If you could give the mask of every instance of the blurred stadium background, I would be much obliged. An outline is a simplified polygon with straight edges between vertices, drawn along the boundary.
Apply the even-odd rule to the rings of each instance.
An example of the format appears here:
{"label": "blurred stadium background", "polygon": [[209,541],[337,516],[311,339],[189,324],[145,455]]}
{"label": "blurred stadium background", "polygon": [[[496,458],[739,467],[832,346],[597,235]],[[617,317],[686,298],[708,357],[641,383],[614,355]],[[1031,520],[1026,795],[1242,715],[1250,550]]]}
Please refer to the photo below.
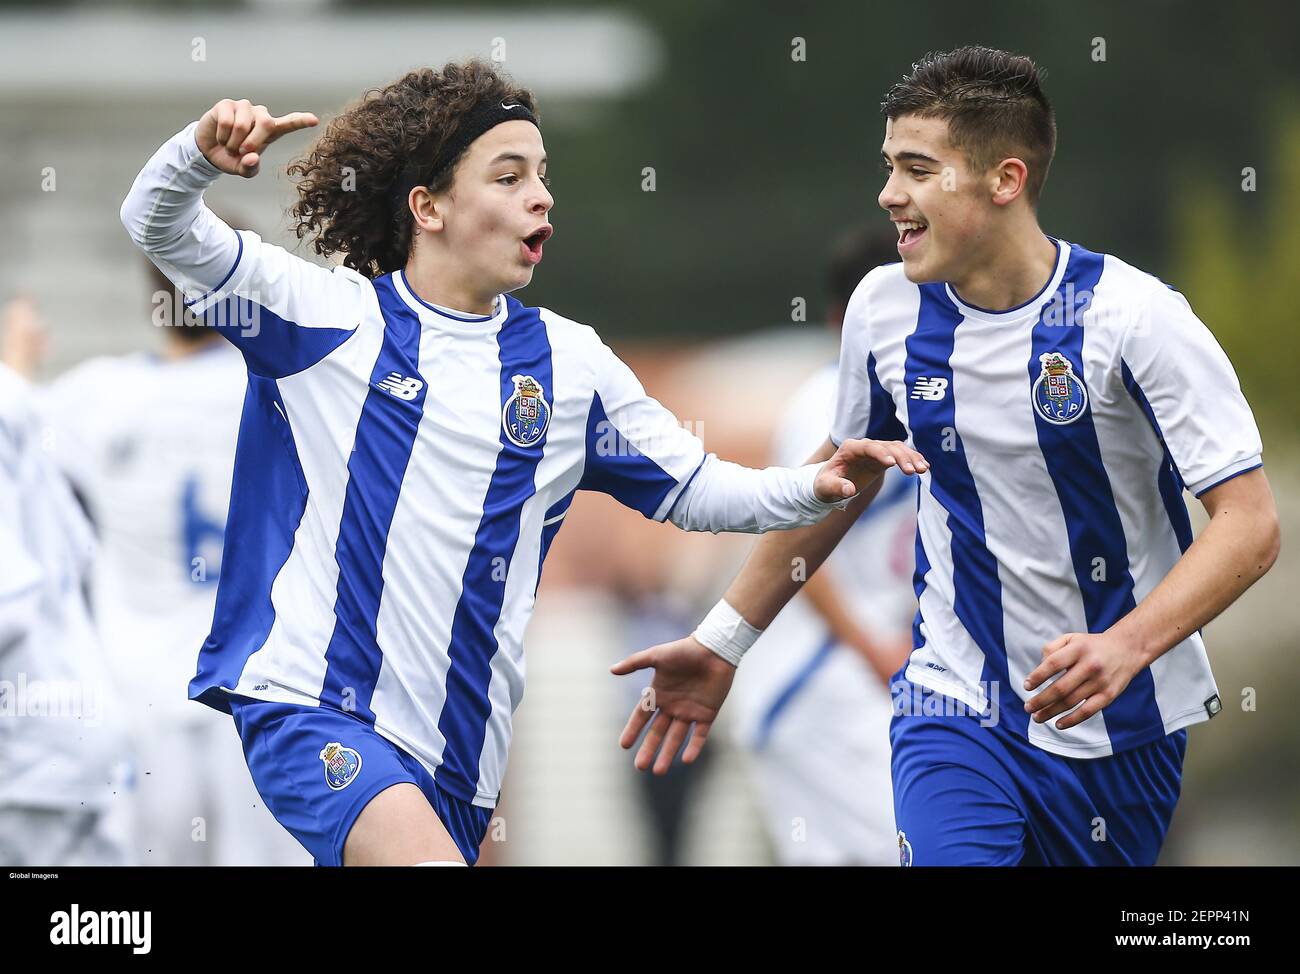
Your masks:
{"label": "blurred stadium background", "polygon": [[[1213,3],[931,5],[668,2],[645,4],[261,2],[40,3],[0,5],[0,214],[0,301],[24,292],[36,298],[52,339],[44,381],[90,357],[156,347],[145,268],[118,221],[118,208],[135,174],[154,148],[221,97],[248,97],[280,112],[311,109],[325,120],[350,100],[414,67],[472,55],[493,58],[539,95],[553,183],[557,237],[524,300],[593,325],[633,366],[647,386],[725,458],[763,466],[783,399],[838,347],[823,321],[825,254],[841,230],[885,217],[878,207],[881,94],[923,52],[977,42],[1030,54],[1044,67],[1062,135],[1040,212],[1046,231],[1125,258],[1180,288],[1229,352],[1264,431],[1266,460],[1288,540],[1300,526],[1300,404],[1293,295],[1300,261],[1300,12],[1292,5],[1226,7]],[[598,495],[580,495],[549,559],[527,645],[530,683],[518,715],[499,828],[484,860],[512,864],[632,864],[664,861],[644,787],[615,740],[639,688],[608,676],[606,666],[629,651],[686,633],[719,594],[751,543],[746,537],[693,537],[645,521]],[[1173,864],[1300,864],[1300,721],[1294,701],[1300,697],[1300,557],[1289,539],[1275,569],[1207,632],[1225,711],[1191,730],[1184,791],[1161,862]],[[707,763],[690,771],[675,861],[736,864],[772,862],[739,754],[720,725]],[[208,196],[233,219],[292,249],[284,212],[294,196],[283,168],[310,140],[302,135],[276,146],[256,181],[222,180]]]}

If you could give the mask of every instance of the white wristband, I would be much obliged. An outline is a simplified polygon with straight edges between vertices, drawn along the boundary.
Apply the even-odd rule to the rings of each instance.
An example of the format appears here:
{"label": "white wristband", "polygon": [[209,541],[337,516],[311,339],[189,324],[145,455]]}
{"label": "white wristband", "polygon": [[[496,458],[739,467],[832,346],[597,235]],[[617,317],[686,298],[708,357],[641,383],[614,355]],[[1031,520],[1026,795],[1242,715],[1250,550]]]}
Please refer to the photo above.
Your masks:
{"label": "white wristband", "polygon": [[734,666],[738,666],[743,655],[761,635],[763,631],[752,626],[723,598],[712,608],[693,633],[695,639]]}

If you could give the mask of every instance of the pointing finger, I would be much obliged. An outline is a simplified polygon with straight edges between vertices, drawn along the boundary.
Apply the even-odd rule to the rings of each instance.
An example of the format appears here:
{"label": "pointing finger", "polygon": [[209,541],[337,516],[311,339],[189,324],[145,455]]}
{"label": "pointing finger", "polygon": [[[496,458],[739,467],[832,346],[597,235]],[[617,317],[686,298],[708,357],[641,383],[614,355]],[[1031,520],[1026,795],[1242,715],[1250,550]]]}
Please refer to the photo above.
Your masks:
{"label": "pointing finger", "polygon": [[271,119],[275,137],[297,130],[317,125],[319,120],[314,113],[306,112],[294,112]]}

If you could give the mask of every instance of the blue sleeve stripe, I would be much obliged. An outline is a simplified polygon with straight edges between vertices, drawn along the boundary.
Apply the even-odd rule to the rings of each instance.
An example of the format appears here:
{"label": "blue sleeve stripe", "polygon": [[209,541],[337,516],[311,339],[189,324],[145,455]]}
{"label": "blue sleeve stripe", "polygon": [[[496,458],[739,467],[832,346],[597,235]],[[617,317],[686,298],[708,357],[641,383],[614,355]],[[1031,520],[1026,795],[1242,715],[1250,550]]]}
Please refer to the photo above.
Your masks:
{"label": "blue sleeve stripe", "polygon": [[244,251],[244,242],[241,234],[231,228],[237,239],[238,248],[236,258],[230,269],[225,276],[218,284],[203,295],[191,301],[184,301],[184,307],[189,307],[204,300],[213,294],[219,292],[229,281],[238,267]]}
{"label": "blue sleeve stripe", "polygon": [[1226,476],[1198,492],[1194,495],[1198,498],[1217,487],[1235,478],[1263,467],[1262,462],[1238,471],[1237,471]]}
{"label": "blue sleeve stripe", "polygon": [[686,494],[697,475],[707,460],[710,454],[706,454],[701,460],[674,499],[665,515],[663,520],[666,521],[670,518],[673,511],[682,498]]}

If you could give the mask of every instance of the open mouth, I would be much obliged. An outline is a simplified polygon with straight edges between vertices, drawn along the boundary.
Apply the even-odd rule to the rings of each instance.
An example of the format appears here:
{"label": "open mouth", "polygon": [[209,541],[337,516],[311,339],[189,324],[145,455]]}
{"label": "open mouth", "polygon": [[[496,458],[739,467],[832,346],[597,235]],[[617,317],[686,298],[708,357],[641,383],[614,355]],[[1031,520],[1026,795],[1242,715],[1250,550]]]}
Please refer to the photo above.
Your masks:
{"label": "open mouth", "polygon": [[542,259],[544,242],[553,235],[553,227],[547,223],[522,240],[522,246],[525,260],[535,265]]}
{"label": "open mouth", "polygon": [[928,225],[917,221],[898,221],[896,224],[899,234],[898,248],[900,252],[910,249],[922,240],[928,231]]}

